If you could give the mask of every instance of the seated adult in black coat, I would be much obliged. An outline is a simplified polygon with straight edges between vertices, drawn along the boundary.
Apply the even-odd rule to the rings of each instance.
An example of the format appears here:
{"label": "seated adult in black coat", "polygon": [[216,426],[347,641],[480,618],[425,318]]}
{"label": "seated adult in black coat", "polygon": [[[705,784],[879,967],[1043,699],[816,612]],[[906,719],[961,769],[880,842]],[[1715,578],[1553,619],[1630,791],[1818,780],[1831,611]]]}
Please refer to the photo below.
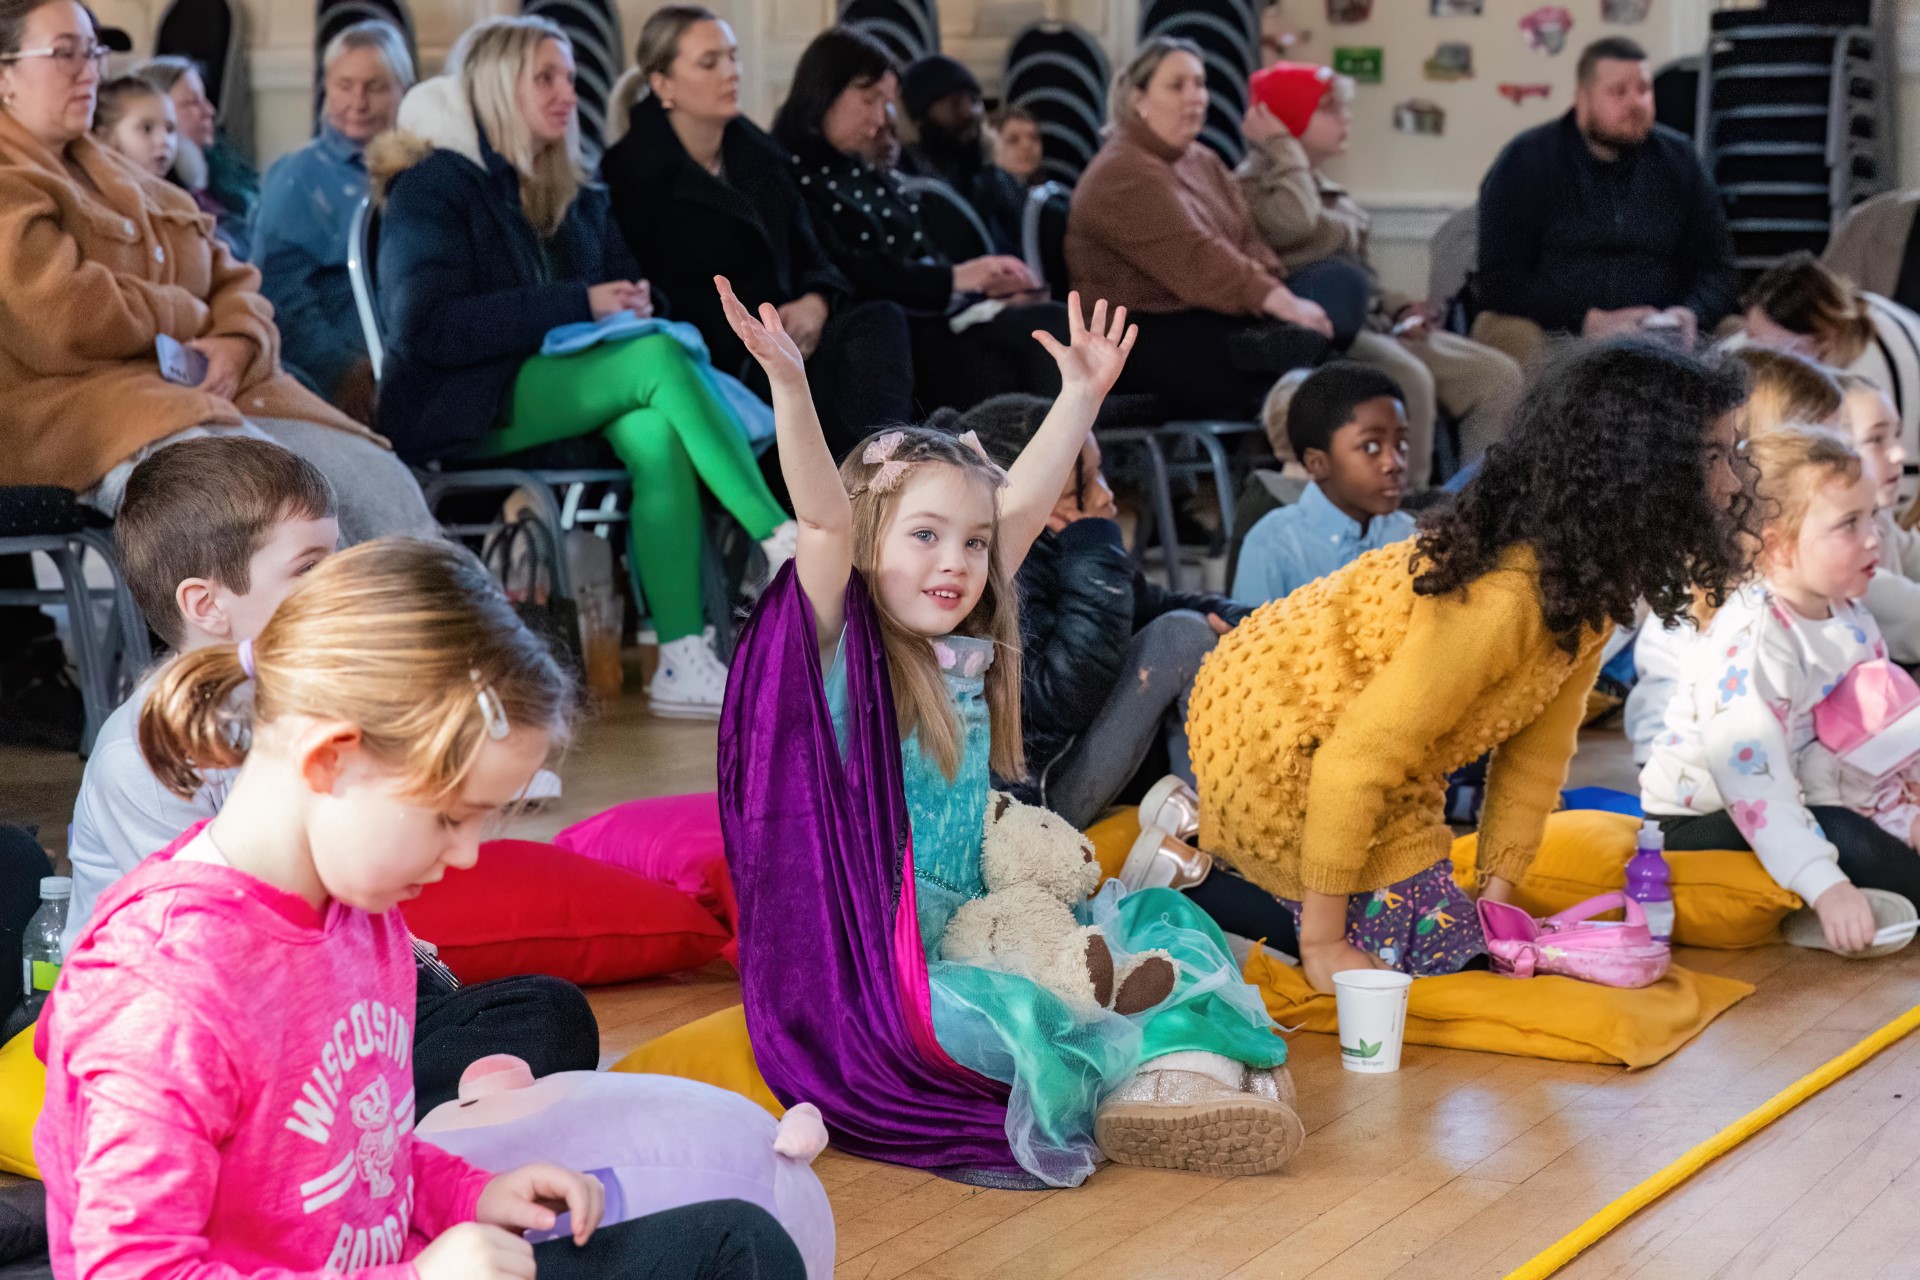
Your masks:
{"label": "seated adult in black coat", "polygon": [[616,85],[609,107],[610,131],[618,137],[602,158],[601,170],[611,196],[613,213],[643,273],[674,296],[680,316],[700,329],[717,368],[733,373],[766,395],[765,376],[734,336],[721,311],[712,277],[723,274],[749,310],[771,302],[808,360],[809,377],[831,450],[840,457],[875,426],[912,418],[912,370],[903,312],[891,302],[860,303],[818,243],[782,149],[740,113],[738,47],[731,28],[706,8],[669,4],[648,18],[638,42],[635,67]]}
{"label": "seated adult in black coat", "polygon": [[605,191],[581,184],[571,48],[559,27],[539,18],[498,18],[481,24],[462,39],[459,80],[444,76],[416,87],[401,106],[401,132],[377,140],[368,158],[376,190],[385,196],[379,253],[380,298],[392,347],[379,405],[379,427],[412,458],[502,456],[564,439],[602,433],[632,476],[631,556],[661,642],[661,663],[648,694],[654,714],[717,719],[728,672],[704,641],[700,583],[701,484],[758,540],[775,566],[791,557],[798,530],[769,493],[735,414],[720,400],[706,365],[668,331],[605,341],[572,355],[541,355],[549,331],[564,324],[653,317],[659,305],[611,225]]}
{"label": "seated adult in black coat", "polygon": [[938,248],[922,220],[919,201],[905,193],[896,175],[867,161],[889,124],[887,113],[898,79],[890,53],[869,34],[838,26],[814,38],[797,63],[789,96],[774,121],[774,137],[791,152],[796,180],[827,253],[852,283],[855,298],[894,300],[907,310],[913,347],[915,398],[924,413],[940,407],[965,408],[997,394],[1023,392],[1051,397],[1059,393],[1059,373],[1052,359],[1030,336],[1039,328],[1065,342],[1068,322],[1063,304],[1052,302],[1013,303],[955,334],[950,317],[981,298],[1012,299],[1036,287],[1024,262],[1012,256],[988,255],[953,264]]}

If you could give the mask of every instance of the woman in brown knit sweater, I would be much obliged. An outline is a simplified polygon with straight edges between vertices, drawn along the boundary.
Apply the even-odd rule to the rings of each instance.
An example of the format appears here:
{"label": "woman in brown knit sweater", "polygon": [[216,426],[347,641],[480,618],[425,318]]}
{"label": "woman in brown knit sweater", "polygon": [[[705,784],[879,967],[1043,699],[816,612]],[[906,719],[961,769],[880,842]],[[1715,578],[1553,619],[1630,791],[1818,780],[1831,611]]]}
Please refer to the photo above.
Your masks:
{"label": "woman in brown knit sweater", "polygon": [[1523,400],[1512,435],[1489,450],[1483,470],[1452,506],[1428,515],[1416,540],[1381,549],[1255,613],[1222,638],[1195,680],[1188,731],[1201,805],[1200,844],[1293,908],[1306,977],[1323,991],[1340,970],[1382,966],[1416,974],[1455,972],[1483,950],[1473,904],[1453,886],[1443,802],[1447,774],[1491,751],[1478,865],[1487,892],[1501,899],[1530,864],[1567,769],[1603,645],[1614,624],[1630,622],[1642,596],[1661,619],[1679,620],[1698,589],[1714,604],[1744,576],[1751,508],[1736,468],[1735,420],[1745,392],[1741,373],[1650,346],[1620,343],[1571,352],[1547,371]]}
{"label": "woman in brown knit sweater", "polygon": [[1149,39],[1114,80],[1110,137],[1075,187],[1065,248],[1073,284],[1089,296],[1104,296],[1129,306],[1142,338],[1117,391],[1154,393],[1177,415],[1241,419],[1254,417],[1274,381],[1289,369],[1315,363],[1331,344],[1344,351],[1364,321],[1370,284],[1358,267],[1332,259],[1289,274],[1260,236],[1239,186],[1219,156],[1200,140],[1209,101],[1200,49],[1190,41],[1162,36]]}

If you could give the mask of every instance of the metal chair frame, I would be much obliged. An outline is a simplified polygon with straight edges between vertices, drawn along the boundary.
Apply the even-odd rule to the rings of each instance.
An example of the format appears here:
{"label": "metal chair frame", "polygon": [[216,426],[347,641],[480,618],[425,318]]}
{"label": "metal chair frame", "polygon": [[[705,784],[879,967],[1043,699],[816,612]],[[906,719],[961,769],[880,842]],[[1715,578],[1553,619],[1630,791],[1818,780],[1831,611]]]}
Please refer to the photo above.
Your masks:
{"label": "metal chair frame", "polygon": [[[152,659],[146,621],[125,582],[110,535],[99,529],[85,529],[75,532],[0,536],[0,556],[44,552],[52,561],[61,578],[62,589],[0,589],[0,606],[41,606],[64,603],[76,660],[84,713],[81,754],[89,754],[104,720],[130,692]],[[89,588],[85,578],[85,557],[89,551],[99,556],[108,569],[113,583],[109,588]],[[108,605],[107,629],[103,633],[95,609],[102,601]]]}

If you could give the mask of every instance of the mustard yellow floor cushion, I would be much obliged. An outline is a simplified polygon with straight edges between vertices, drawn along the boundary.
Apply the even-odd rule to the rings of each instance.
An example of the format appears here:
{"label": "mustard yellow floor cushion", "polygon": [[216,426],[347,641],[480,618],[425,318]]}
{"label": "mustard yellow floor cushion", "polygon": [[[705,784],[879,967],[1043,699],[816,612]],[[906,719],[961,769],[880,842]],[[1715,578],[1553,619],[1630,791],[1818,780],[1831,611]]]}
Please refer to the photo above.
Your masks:
{"label": "mustard yellow floor cushion", "polygon": [[32,1142],[34,1128],[45,1103],[45,1068],[32,1051],[35,1027],[30,1025],[0,1048],[0,1170],[33,1178],[40,1176],[34,1161]]}
{"label": "mustard yellow floor cushion", "polygon": [[[1409,1043],[1566,1061],[1651,1066],[1672,1054],[1755,988],[1735,980],[1674,967],[1654,986],[1632,990],[1607,987],[1563,977],[1507,978],[1483,971],[1414,979],[1404,1036]],[[1337,1033],[1336,997],[1312,990],[1301,971],[1256,949],[1249,957],[1244,976],[1260,990],[1269,1013],[1280,1025],[1327,1033]]]}
{"label": "mustard yellow floor cushion", "polygon": [[[1676,919],[1675,943],[1717,949],[1739,949],[1777,941],[1778,922],[1802,904],[1800,899],[1774,882],[1750,851],[1668,851]],[[1552,915],[1598,894],[1622,889],[1640,819],[1596,810],[1568,810],[1549,816],[1537,857],[1517,889],[1516,904],[1537,916]],[[1469,835],[1455,842],[1452,855],[1456,876],[1464,886],[1471,884],[1478,837]]]}
{"label": "mustard yellow floor cushion", "polygon": [[683,1026],[639,1046],[607,1069],[614,1071],[674,1076],[706,1083],[747,1097],[778,1117],[784,1115],[784,1109],[762,1079],[754,1059],[742,1005],[735,1005]]}
{"label": "mustard yellow floor cushion", "polygon": [[1133,844],[1141,832],[1137,809],[1130,807],[1118,811],[1096,823],[1086,832],[1094,844],[1104,877],[1108,879],[1118,878]]}

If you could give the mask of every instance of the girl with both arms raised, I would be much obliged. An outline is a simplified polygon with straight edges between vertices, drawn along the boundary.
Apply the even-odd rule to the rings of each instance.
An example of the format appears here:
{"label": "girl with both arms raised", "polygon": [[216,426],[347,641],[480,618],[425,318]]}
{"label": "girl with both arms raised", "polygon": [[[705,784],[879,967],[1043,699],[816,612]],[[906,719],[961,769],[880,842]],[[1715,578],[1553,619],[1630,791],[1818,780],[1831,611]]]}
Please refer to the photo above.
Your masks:
{"label": "girl with both arms raised", "polygon": [[[1171,890],[1128,893],[1114,881],[1078,912],[1102,928],[1118,963],[1147,951],[1165,952],[1158,991],[1085,1017],[1021,974],[942,960],[941,937],[958,906],[983,893],[980,850],[992,771],[1022,776],[1017,602],[1009,584],[1046,520],[1135,337],[1123,310],[1096,303],[1089,328],[1071,295],[1070,344],[1034,333],[1061,369],[1063,392],[1008,474],[989,461],[976,441],[925,428],[894,428],[867,438],[838,470],[823,441],[799,353],[770,305],[752,317],[719,279],[730,324],[770,376],[782,463],[800,526],[795,566],[774,583],[744,637],[720,732],[722,811],[741,912],[742,988],[758,1061],[776,1093],[816,1100],[841,1148],[992,1186],[1078,1185],[1101,1155],[1120,1162],[1227,1173],[1276,1170],[1302,1141],[1281,1039],[1211,920]],[[823,677],[821,646],[837,647]]]}

